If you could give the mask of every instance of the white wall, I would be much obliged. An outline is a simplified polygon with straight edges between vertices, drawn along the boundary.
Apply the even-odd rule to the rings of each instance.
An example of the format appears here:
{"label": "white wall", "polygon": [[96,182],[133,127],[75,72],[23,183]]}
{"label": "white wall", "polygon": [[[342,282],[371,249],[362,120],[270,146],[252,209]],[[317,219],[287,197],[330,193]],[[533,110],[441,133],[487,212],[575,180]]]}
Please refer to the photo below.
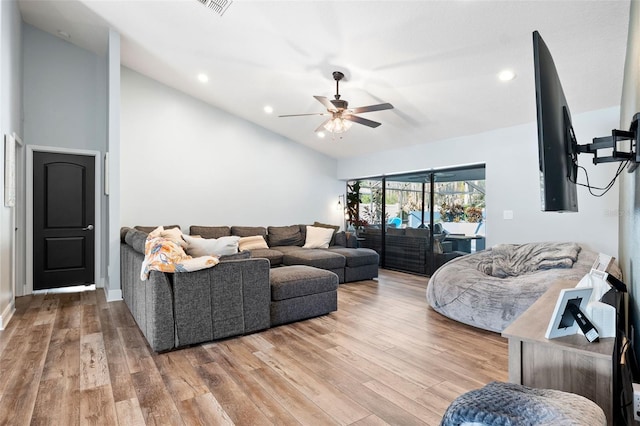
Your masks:
{"label": "white wall", "polygon": [[[4,142],[4,135],[16,133],[20,138],[22,134],[22,99],[21,86],[22,73],[21,50],[21,41],[22,21],[16,0],[2,0],[0,6],[0,140]],[[12,218],[13,212],[11,208],[4,207],[4,173],[0,171],[0,329],[6,325],[12,313],[14,297],[11,278],[14,271],[11,259],[11,242],[14,237]],[[0,162],[4,171],[4,143],[0,143]]]}
{"label": "white wall", "polygon": [[[101,155],[97,158],[100,163],[107,148],[107,57],[97,55],[29,25],[24,23],[23,40],[23,50],[24,72],[23,82],[24,124],[24,143],[30,145],[83,150],[99,151]],[[107,229],[106,198],[102,194],[100,216],[102,222],[95,225],[102,241],[99,286],[104,279],[107,255]],[[100,186],[102,188],[102,176],[99,176]]]}
{"label": "white wall", "polygon": [[[532,123],[471,136],[457,138],[379,153],[365,157],[339,160],[338,165],[338,178],[346,179],[472,164],[486,164],[486,210],[487,214],[486,229],[488,246],[500,243],[521,243],[533,241],[577,241],[594,250],[617,256],[618,250],[617,228],[618,224],[618,188],[613,188],[604,198],[593,198],[581,187],[578,191],[579,213],[544,213],[540,211],[540,198],[536,124]],[[583,144],[591,142],[591,138],[610,134],[611,129],[616,128],[619,120],[619,108],[615,107],[574,116],[573,121],[579,143]],[[592,185],[604,186],[614,174],[616,165],[610,164],[591,165],[592,157],[582,153],[578,162],[587,168]],[[513,220],[505,220],[502,213],[507,210],[513,211]],[[585,180],[581,173],[579,181]]]}
{"label": "white wall", "polygon": [[123,226],[180,224],[184,231],[191,225],[286,225],[319,221],[342,224],[344,218],[336,209],[339,194],[344,193],[344,183],[336,180],[336,161],[193,98],[126,68],[121,69],[121,151],[120,158],[121,200],[121,222]]}

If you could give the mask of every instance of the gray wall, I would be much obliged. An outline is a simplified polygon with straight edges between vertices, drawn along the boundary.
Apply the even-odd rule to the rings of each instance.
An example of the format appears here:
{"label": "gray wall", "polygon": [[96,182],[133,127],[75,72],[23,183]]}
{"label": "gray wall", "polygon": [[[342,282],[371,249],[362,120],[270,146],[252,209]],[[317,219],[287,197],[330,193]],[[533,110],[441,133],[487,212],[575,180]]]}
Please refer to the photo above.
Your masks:
{"label": "gray wall", "polygon": [[[24,127],[24,142],[29,145],[84,150],[100,151],[100,161],[107,149],[107,58],[82,49],[68,42],[28,25],[24,24],[23,45],[24,75],[23,79]],[[101,223],[95,225],[101,232],[101,282],[105,276],[107,252],[107,205],[106,198],[103,194],[101,202]]]}
{"label": "gray wall", "polygon": [[[634,338],[636,354],[640,355],[640,228],[640,168],[632,174],[624,173],[621,177],[620,206],[619,212],[620,224],[619,232],[620,246],[620,263],[624,274],[624,278],[630,287],[630,322],[635,329]],[[632,0],[631,5],[627,50],[621,106],[620,128],[624,129],[628,128],[630,121],[635,113],[640,112],[640,2]]]}

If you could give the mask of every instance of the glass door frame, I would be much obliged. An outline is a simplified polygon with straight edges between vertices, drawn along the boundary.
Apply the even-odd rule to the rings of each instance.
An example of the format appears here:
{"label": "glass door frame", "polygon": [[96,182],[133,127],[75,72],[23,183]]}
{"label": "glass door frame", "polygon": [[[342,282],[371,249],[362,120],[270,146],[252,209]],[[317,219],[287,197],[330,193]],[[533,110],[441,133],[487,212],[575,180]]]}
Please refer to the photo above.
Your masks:
{"label": "glass door frame", "polygon": [[[439,181],[438,175],[447,175],[453,173],[459,173],[472,172],[482,170],[482,179],[460,179],[460,181],[486,180],[486,164],[475,164],[465,166],[426,170],[413,172],[378,176],[360,179],[352,179],[346,182],[348,198],[350,183],[357,181],[361,182],[376,181],[381,183],[381,191],[380,212],[373,212],[369,209],[370,214],[369,219],[374,218],[378,213],[380,217],[380,236],[374,237],[381,244],[369,247],[376,249],[380,256],[380,265],[383,269],[388,267],[387,248],[387,240],[394,237],[388,237],[387,208],[387,182],[396,181],[401,182],[401,177],[422,177],[421,216],[421,227],[427,227],[433,231],[436,219],[436,197],[436,186]],[[428,234],[428,244],[426,269],[424,273],[409,271],[404,272],[416,273],[429,276],[437,269],[438,263],[434,249],[436,241],[434,234],[431,230]],[[370,206],[374,205],[374,192],[371,188]],[[425,207],[429,207],[428,214],[428,223],[426,221]],[[439,182],[457,182],[458,180],[452,179]],[[363,198],[361,193],[359,199]],[[397,268],[389,268],[393,269],[402,270]]]}

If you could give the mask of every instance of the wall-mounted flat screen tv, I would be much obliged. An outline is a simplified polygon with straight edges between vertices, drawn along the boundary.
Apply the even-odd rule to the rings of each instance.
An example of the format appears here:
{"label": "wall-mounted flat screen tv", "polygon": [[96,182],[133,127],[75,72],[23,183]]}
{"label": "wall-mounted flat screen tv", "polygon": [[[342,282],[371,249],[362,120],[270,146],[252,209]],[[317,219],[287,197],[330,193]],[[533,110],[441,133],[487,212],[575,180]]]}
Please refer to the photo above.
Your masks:
{"label": "wall-mounted flat screen tv", "polygon": [[536,30],[533,34],[533,43],[538,135],[539,161],[541,200],[541,211],[578,212],[576,183],[577,167],[577,145],[571,122],[571,116],[551,53],[539,33]]}

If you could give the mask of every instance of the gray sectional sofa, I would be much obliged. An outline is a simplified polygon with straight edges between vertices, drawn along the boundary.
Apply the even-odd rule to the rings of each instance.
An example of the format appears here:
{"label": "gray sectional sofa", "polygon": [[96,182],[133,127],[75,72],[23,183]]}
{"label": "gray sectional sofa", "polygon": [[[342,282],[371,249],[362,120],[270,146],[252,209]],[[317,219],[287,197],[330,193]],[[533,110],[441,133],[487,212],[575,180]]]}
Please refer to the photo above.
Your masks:
{"label": "gray sectional sofa", "polygon": [[215,267],[199,271],[174,274],[152,271],[146,281],[141,280],[140,273],[144,255],[144,246],[147,235],[154,227],[123,228],[121,232],[121,284],[124,300],[152,349],[157,352],[228,337],[250,333],[277,325],[325,314],[337,309],[337,283],[370,279],[378,276],[378,255],[374,250],[355,248],[355,237],[350,238],[343,232],[336,233],[329,249],[304,249],[304,226],[294,225],[289,227],[217,227],[191,226],[190,234],[210,238],[232,235],[245,236],[264,235],[269,244],[269,249],[259,249],[223,257]]}
{"label": "gray sectional sofa", "polygon": [[289,226],[251,227],[241,226],[191,226],[188,232],[192,235],[199,235],[204,238],[219,238],[225,236],[234,236],[245,237],[259,235],[264,237],[269,249],[261,249],[251,250],[251,258],[267,258],[272,267],[298,265],[305,265],[332,271],[338,275],[340,283],[365,280],[374,278],[378,276],[379,255],[375,250],[362,248],[358,248],[356,235],[348,235],[344,232],[336,232],[328,249],[308,249],[302,248],[306,238],[306,225],[291,225]]}

